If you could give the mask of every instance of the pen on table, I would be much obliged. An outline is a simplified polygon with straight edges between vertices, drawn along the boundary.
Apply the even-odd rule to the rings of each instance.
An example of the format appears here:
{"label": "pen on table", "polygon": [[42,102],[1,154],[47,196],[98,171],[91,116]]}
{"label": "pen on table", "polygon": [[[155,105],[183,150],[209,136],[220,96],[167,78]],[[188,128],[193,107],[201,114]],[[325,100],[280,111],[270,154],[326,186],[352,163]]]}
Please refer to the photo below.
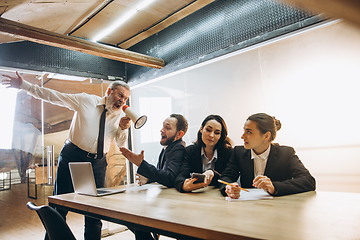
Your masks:
{"label": "pen on table", "polygon": [[221,174],[214,169],[209,169],[211,170],[215,173],[213,174],[217,174],[220,178],[221,176]]}
{"label": "pen on table", "polygon": [[[222,180],[218,179],[218,182],[228,185],[232,185],[231,184]],[[240,187],[240,189],[244,191],[249,192],[248,190]]]}

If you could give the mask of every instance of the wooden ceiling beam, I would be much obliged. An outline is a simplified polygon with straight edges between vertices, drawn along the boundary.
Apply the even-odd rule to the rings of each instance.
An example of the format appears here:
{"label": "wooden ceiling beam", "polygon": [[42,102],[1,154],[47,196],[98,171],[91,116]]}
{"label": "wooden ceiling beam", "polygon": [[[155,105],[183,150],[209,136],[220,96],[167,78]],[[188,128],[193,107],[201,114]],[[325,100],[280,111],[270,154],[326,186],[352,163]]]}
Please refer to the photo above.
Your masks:
{"label": "wooden ceiling beam", "polygon": [[360,0],[281,0],[281,1],[295,6],[300,8],[310,10],[316,13],[325,13],[326,17],[333,18],[341,18],[360,27]]}
{"label": "wooden ceiling beam", "polygon": [[17,22],[6,19],[0,17],[0,34],[8,35],[14,37],[25,40],[36,42],[41,44],[48,45],[81,52],[97,56],[115,60],[138,65],[159,69],[165,66],[164,60],[146,55],[98,43],[65,35],[34,27]]}

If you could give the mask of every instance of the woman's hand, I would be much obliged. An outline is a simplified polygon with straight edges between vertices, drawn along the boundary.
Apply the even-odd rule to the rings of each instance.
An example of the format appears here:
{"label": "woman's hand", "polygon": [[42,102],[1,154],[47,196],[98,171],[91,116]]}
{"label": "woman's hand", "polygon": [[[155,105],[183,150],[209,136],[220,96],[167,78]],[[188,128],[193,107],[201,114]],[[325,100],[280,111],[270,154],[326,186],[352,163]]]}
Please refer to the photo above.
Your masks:
{"label": "woman's hand", "polygon": [[253,186],[256,188],[260,189],[260,188],[270,193],[270,194],[274,194],[275,190],[275,189],[272,183],[271,179],[266,176],[262,175],[258,175],[253,181]]}
{"label": "woman's hand", "polygon": [[182,187],[184,191],[190,192],[191,191],[206,187],[206,186],[205,182],[199,183],[194,184],[194,182],[198,179],[196,178],[189,178],[185,180]]}
{"label": "woman's hand", "polygon": [[203,173],[205,176],[204,182],[206,186],[210,185],[211,182],[214,176],[214,172],[212,170],[208,170]]}
{"label": "woman's hand", "polygon": [[231,183],[231,185],[226,185],[226,189],[225,191],[228,196],[233,199],[238,199],[240,196],[240,192],[241,190],[237,182],[233,182],[235,183]]}

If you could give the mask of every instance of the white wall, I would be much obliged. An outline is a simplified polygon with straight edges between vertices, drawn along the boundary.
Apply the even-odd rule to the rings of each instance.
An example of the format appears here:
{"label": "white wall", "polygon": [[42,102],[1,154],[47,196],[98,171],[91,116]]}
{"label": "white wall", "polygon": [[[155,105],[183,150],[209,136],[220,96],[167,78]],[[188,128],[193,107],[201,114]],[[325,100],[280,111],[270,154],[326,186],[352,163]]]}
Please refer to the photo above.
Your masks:
{"label": "white wall", "polygon": [[318,190],[360,192],[360,129],[358,125],[360,117],[359,105],[360,101],[360,29],[346,24],[340,21],[335,21],[243,50],[139,85],[132,86],[131,98],[132,106],[135,110],[148,115],[148,123],[139,130],[134,130],[134,148],[135,152],[145,149],[145,158],[150,162],[156,163],[161,147],[159,143],[162,122],[170,113],[181,113],[189,120],[189,130],[184,139],[188,145],[194,141],[202,120],[209,114],[220,114],[228,125],[229,135],[237,146],[242,144],[241,137],[243,125],[248,116],[257,112],[264,112],[277,117],[283,125],[275,141],[281,144],[293,146],[303,162],[317,180]]}

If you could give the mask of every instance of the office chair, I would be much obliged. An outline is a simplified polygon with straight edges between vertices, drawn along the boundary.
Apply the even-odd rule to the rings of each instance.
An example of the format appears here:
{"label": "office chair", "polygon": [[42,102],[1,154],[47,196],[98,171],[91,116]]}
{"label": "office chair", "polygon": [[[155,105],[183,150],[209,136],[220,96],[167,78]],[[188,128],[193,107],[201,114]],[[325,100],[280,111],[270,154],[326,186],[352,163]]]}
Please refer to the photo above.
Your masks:
{"label": "office chair", "polygon": [[38,206],[31,202],[28,202],[27,205],[28,208],[36,211],[44,226],[46,230],[50,240],[76,240],[76,239],[73,234],[66,222],[63,218],[56,210],[51,207],[46,205]]}

